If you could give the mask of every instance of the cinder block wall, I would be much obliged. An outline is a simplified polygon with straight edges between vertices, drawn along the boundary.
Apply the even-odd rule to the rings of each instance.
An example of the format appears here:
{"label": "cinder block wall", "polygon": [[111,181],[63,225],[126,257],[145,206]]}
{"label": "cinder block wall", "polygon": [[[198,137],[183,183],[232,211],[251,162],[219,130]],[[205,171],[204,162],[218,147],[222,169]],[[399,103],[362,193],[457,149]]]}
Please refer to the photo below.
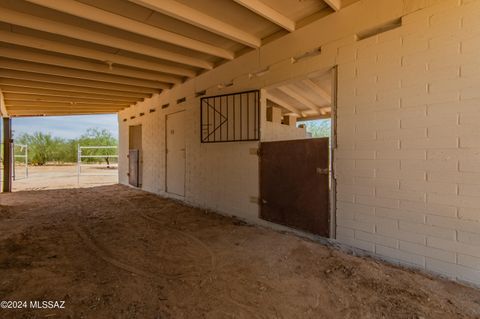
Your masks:
{"label": "cinder block wall", "polygon": [[[258,196],[258,157],[251,153],[251,149],[255,150],[259,147],[257,142],[251,142],[204,144],[200,144],[200,103],[199,98],[190,98],[184,103],[176,105],[176,97],[170,100],[168,96],[154,96],[153,98],[119,114],[120,141],[119,178],[120,183],[128,184],[128,126],[142,124],[143,181],[142,189],[151,192],[184,200],[193,205],[252,220],[258,215],[258,205],[249,198]],[[185,184],[186,188],[185,197],[181,198],[165,193],[166,185],[165,146],[166,141],[165,128],[167,114],[185,111],[186,126],[186,177]],[[164,109],[160,106],[170,102],[170,106]],[[155,108],[155,112],[149,111]],[[138,115],[144,112],[144,116]]]}
{"label": "cinder block wall", "polygon": [[338,181],[337,240],[404,263],[474,283],[480,283],[480,130],[478,123],[480,113],[480,82],[478,50],[480,46],[480,1],[442,1],[439,5],[407,15],[402,20],[402,27],[356,43],[339,47],[338,148],[336,155],[336,172]]}
{"label": "cinder block wall", "polygon": [[[458,280],[480,285],[480,130],[477,125],[480,118],[480,76],[476,74],[480,69],[480,21],[480,1],[456,0],[363,0],[357,3],[213,70],[119,114],[121,146],[120,181],[125,184],[127,167],[125,157],[128,126],[141,122],[144,126],[144,189],[162,194],[164,187],[164,113],[186,108],[189,131],[187,146],[187,201],[258,222],[258,206],[251,201],[251,196],[258,196],[258,160],[250,151],[257,143],[233,143],[206,145],[199,142],[199,103],[193,92],[206,89],[209,95],[219,93],[215,86],[219,83],[233,81],[234,85],[221,93],[260,88],[279,82],[302,77],[311,72],[338,66],[337,136],[339,145],[334,154],[337,188],[337,240],[391,260],[445,275]],[[403,26],[360,40],[357,36],[400,19]],[[320,45],[323,54],[292,64],[289,59]],[[161,111],[159,105],[187,96],[186,104]],[[270,72],[259,78],[249,78],[247,74],[269,66]],[[157,112],[147,113],[155,105]],[[137,115],[147,109],[145,117]],[[267,130],[264,122],[261,130]]]}

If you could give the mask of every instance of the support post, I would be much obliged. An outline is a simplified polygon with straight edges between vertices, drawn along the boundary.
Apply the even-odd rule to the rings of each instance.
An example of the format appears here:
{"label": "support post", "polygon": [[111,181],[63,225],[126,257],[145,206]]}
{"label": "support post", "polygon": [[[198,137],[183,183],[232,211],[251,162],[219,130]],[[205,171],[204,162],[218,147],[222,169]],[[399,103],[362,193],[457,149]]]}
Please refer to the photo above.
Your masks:
{"label": "support post", "polygon": [[25,175],[27,179],[28,177],[28,145],[25,145]]}
{"label": "support post", "polygon": [[3,126],[4,130],[3,139],[3,147],[4,145],[3,154],[3,165],[4,169],[3,174],[4,174],[3,179],[3,192],[12,192],[12,180],[13,174],[12,176],[13,162],[13,153],[12,144],[13,146],[11,123],[11,118],[5,117],[3,119]]}
{"label": "support post", "polygon": [[15,148],[15,144],[13,143],[11,144],[12,156],[11,154],[12,158],[12,180],[15,181],[16,179],[15,172],[16,174],[16,166],[15,168],[16,163]]}
{"label": "support post", "polygon": [[77,146],[77,185],[81,184],[80,183],[81,167],[82,161],[81,148],[79,143]]}

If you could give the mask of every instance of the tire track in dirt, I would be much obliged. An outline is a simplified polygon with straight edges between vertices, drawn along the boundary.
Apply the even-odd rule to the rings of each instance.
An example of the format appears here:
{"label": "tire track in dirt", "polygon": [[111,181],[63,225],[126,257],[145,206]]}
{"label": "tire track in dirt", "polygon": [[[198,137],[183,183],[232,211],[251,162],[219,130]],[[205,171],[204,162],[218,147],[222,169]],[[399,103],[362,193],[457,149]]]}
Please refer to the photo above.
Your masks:
{"label": "tire track in dirt", "polygon": [[[92,235],[87,232],[83,227],[76,223],[72,223],[72,227],[77,235],[87,247],[96,257],[113,266],[127,272],[149,279],[156,279],[160,277],[164,279],[180,279],[184,277],[188,277],[188,274],[171,275],[163,272],[156,272],[154,273],[145,271],[112,257],[110,257],[108,252],[107,252],[98,245]],[[216,258],[214,253],[205,243],[195,236],[169,226],[166,223],[141,211],[138,215],[142,218],[155,224],[162,227],[162,230],[166,230],[175,233],[196,243],[206,251],[210,257],[210,266],[211,264],[210,274],[214,273],[216,265]],[[247,314],[245,318],[258,318],[255,313],[256,311],[254,307],[236,300],[232,297],[230,289],[227,289],[226,294],[222,299],[231,304],[241,312]],[[167,212],[172,205],[167,205],[157,213]],[[85,208],[83,203],[79,203],[78,212],[81,212]],[[133,210],[135,207],[131,202],[125,202],[126,206],[131,206]],[[80,218],[81,214],[75,214]],[[207,280],[207,278],[201,281],[203,282]]]}
{"label": "tire track in dirt", "polygon": [[210,255],[211,271],[214,272],[215,270],[216,263],[216,259],[215,255],[208,245],[206,244],[201,240],[195,236],[186,232],[180,230],[166,225],[157,219],[146,214],[142,212],[141,211],[140,216],[147,220],[151,221],[164,227],[173,232],[175,232],[180,235],[190,239],[190,240],[195,242],[199,245]]}
{"label": "tire track in dirt", "polygon": [[[143,212],[140,212],[139,215],[145,219],[179,234],[186,237],[200,245],[210,254],[211,258],[211,275],[215,272],[217,263],[215,255],[208,245],[194,235],[190,234],[169,226],[157,219]],[[257,310],[256,307],[250,305],[242,302],[233,298],[231,289],[227,289],[226,293],[223,297],[224,300],[237,307],[243,311],[247,314],[246,318],[259,318],[256,314]]]}
{"label": "tire track in dirt", "polygon": [[[95,256],[101,259],[105,262],[125,271],[150,279],[169,279],[173,280],[177,279],[181,279],[190,275],[187,273],[179,273],[175,274],[159,271],[149,272],[151,271],[145,271],[116,258],[111,257],[109,252],[104,249],[100,248],[101,246],[97,244],[92,235],[77,223],[72,223],[75,232],[86,246],[93,252]],[[179,234],[183,237],[195,242],[207,251],[210,256],[211,270],[213,273],[215,266],[215,256],[208,246],[195,236],[189,234],[168,226],[158,220],[143,213],[140,213],[140,216],[147,220],[155,222],[168,230]],[[81,212],[86,208],[83,203],[79,203],[78,206],[77,217],[81,218]],[[133,209],[138,208],[129,202],[125,202],[125,204]]]}
{"label": "tire track in dirt", "polygon": [[[155,279],[159,277],[150,272],[139,269],[122,261],[115,258],[109,256],[109,253],[102,249],[100,247],[95,241],[92,235],[85,230],[78,223],[72,222],[72,226],[74,231],[77,235],[87,247],[89,249],[93,252],[96,257],[111,265],[116,267],[127,272],[143,277],[151,279]],[[82,219],[83,212],[89,210],[82,201],[77,202],[77,210],[75,215],[78,219]]]}
{"label": "tire track in dirt", "polygon": [[159,277],[151,273],[137,268],[114,258],[108,256],[108,253],[99,248],[98,246],[87,232],[85,231],[77,224],[72,223],[72,227],[73,227],[76,234],[80,237],[82,241],[90,250],[94,252],[95,256],[112,265],[125,271],[144,277],[152,279],[155,279]]}

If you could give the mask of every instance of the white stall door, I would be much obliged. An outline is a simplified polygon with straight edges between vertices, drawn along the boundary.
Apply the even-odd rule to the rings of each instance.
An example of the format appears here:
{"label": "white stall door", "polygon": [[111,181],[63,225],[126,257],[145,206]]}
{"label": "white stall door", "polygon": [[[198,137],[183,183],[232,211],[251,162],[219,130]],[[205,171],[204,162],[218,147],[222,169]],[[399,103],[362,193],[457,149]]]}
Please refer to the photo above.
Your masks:
{"label": "white stall door", "polygon": [[169,193],[181,196],[185,196],[185,182],[186,160],[185,137],[185,128],[184,111],[167,115],[166,136],[166,191]]}

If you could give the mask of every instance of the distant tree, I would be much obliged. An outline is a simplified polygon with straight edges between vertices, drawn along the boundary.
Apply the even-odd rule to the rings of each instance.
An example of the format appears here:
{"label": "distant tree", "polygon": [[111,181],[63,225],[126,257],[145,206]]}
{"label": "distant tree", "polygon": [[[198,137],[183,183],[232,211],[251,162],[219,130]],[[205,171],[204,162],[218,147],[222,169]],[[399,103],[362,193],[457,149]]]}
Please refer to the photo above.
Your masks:
{"label": "distant tree", "polygon": [[36,133],[30,134],[26,133],[19,136],[15,141],[19,144],[27,144],[29,149],[28,154],[28,159],[30,164],[37,165],[44,165],[50,161],[61,161],[62,159],[61,149],[66,140],[57,137],[54,137],[49,133],[34,132]]}
{"label": "distant tree", "polygon": [[77,160],[77,144],[78,146],[77,140],[73,139],[69,139],[71,140],[66,140],[60,145],[58,150],[59,156],[61,162],[70,163],[76,162]]}
{"label": "distant tree", "polygon": [[314,136],[315,138],[322,137],[330,137],[331,133],[331,123],[330,119],[325,119],[321,120],[317,120],[305,121],[298,124],[305,124],[307,132],[311,133],[313,138]]}
{"label": "distant tree", "polygon": [[[76,141],[81,146],[117,146],[118,142],[116,138],[107,130],[104,129],[102,130],[95,128],[91,128]],[[89,155],[113,155],[117,153],[116,149],[110,148],[102,148],[100,149],[86,149],[82,150],[82,154]],[[110,159],[112,158],[107,156],[103,158],[107,162],[107,167],[110,167]],[[85,161],[88,162],[95,162],[98,161],[94,158],[86,158]]]}

